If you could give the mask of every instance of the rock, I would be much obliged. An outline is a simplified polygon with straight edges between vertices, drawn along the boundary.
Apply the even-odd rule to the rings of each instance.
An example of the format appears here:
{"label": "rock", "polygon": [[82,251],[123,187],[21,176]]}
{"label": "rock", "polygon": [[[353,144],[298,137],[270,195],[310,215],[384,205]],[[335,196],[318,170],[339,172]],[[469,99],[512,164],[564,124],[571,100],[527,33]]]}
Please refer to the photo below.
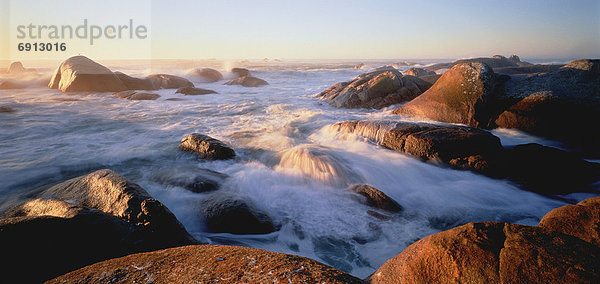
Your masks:
{"label": "rock", "polygon": [[366,204],[369,206],[380,209],[392,212],[398,212],[402,211],[402,207],[395,201],[384,193],[370,186],[365,184],[359,185],[358,184],[350,187],[349,189],[354,192],[358,193],[366,198]]}
{"label": "rock", "polygon": [[451,63],[445,63],[435,64],[424,68],[429,71],[434,71],[440,69],[446,69],[451,68],[457,65],[467,63],[479,63],[487,65],[493,69],[505,67],[512,67],[527,66],[532,64],[525,62],[521,62],[518,56],[514,55],[509,58],[500,55],[496,55],[488,59],[484,57],[479,58],[463,59],[457,60]]}
{"label": "rock", "polygon": [[596,128],[596,123],[600,118],[600,60],[580,60],[572,62],[553,72],[536,76],[522,77],[512,77],[505,85],[505,93],[498,104],[505,106],[504,110],[494,122],[498,127],[519,129],[537,135],[567,142],[570,146],[587,150],[600,157],[600,152],[596,147],[600,141],[600,131],[589,131]]}
{"label": "rock", "polygon": [[204,200],[201,205],[201,216],[205,219],[208,230],[215,233],[248,234],[265,234],[273,232],[277,230],[274,225],[270,217],[257,209],[251,204],[235,197],[231,197],[218,194],[210,197]]}
{"label": "rock", "polygon": [[404,76],[398,71],[392,67],[385,69],[360,75],[356,78],[350,81],[339,83],[325,90],[316,96],[337,107],[350,108],[374,108],[379,109],[391,105],[411,100],[421,94],[432,85],[418,78],[411,76]]}
{"label": "rock", "polygon": [[250,71],[248,69],[244,68],[232,68],[231,71],[236,77],[241,77],[250,76]]}
{"label": "rock", "polygon": [[27,87],[23,84],[17,83],[9,80],[5,80],[7,81],[0,82],[0,90],[15,89],[22,89]]}
{"label": "rock", "polygon": [[85,91],[94,92],[117,92],[127,90],[127,88],[119,78],[112,71],[84,56],[74,56],[62,62],[55,72],[48,86],[50,89],[59,89],[64,92],[81,92]]}
{"label": "rock", "polygon": [[568,205],[557,208],[549,212],[543,217],[538,226],[546,228],[550,230],[561,232],[565,234],[577,237],[598,247],[600,247],[600,232],[598,228],[600,228],[600,197],[594,197],[582,201],[575,205]]}
{"label": "rock", "polygon": [[420,79],[427,82],[432,85],[436,83],[437,81],[442,75],[435,74],[433,75],[427,75],[419,77],[419,79]]}
{"label": "rock", "polygon": [[409,154],[425,160],[436,159],[447,162],[453,159],[478,155],[495,155],[503,149],[500,143],[500,139],[486,131],[471,127],[451,125],[438,125],[423,123],[384,121],[347,121],[332,125],[333,130],[342,133],[350,133],[367,138],[389,149]]}
{"label": "rock", "polygon": [[501,87],[506,78],[496,76],[490,67],[481,63],[465,63],[456,65],[442,75],[433,86],[421,95],[393,111],[394,114],[409,115],[428,118],[443,122],[460,123],[478,127],[487,127],[493,118],[495,104],[489,102],[496,98],[501,91]]}
{"label": "rock", "polygon": [[368,279],[372,283],[540,283],[594,283],[600,281],[600,267],[597,260],[600,255],[600,248],[575,237],[537,227],[489,222],[472,223],[426,237],[411,245],[398,255],[385,263]]}
{"label": "rock", "polygon": [[362,69],[366,66],[365,65],[364,63],[360,63],[356,65],[355,64],[354,69]]}
{"label": "rock", "polygon": [[363,283],[360,279],[310,259],[303,257],[267,251],[253,248],[213,245],[203,245],[181,247],[146,253],[135,254],[94,264],[61,276],[47,283],[102,283],[124,281],[135,283],[146,283],[150,281],[154,283],[205,283],[222,282],[261,283]]}
{"label": "rock", "polygon": [[234,150],[220,141],[208,136],[196,133],[194,133],[187,136],[182,139],[179,145],[179,149],[183,151],[192,152],[196,153],[200,157],[204,159],[213,160],[221,160],[230,159],[236,156]]}
{"label": "rock", "polygon": [[223,79],[223,75],[218,71],[214,69],[208,68],[203,68],[199,69],[192,70],[192,74],[201,78],[203,81],[208,82],[215,82],[219,81]]}
{"label": "rock", "polygon": [[145,77],[150,80],[154,89],[158,89],[162,88],[167,89],[176,89],[184,87],[194,87],[193,83],[188,80],[184,78],[172,75],[164,74],[153,74]]}
{"label": "rock", "polygon": [[158,89],[153,86],[152,80],[145,78],[144,79],[132,77],[123,73],[116,71],[118,72],[114,72],[114,73],[129,90],[153,90]]}
{"label": "rock", "polygon": [[128,90],[129,91],[124,91],[116,93],[113,95],[115,96],[122,99],[135,100],[154,100],[160,97],[160,95],[154,93],[146,92],[142,92],[138,91]]}
{"label": "rock", "polygon": [[0,106],[0,113],[4,113],[15,112],[15,109],[11,108],[7,106]]}
{"label": "rock", "polygon": [[225,174],[206,169],[188,168],[177,168],[159,172],[154,176],[152,177],[152,181],[156,182],[165,186],[176,186],[184,188],[192,192],[199,193],[217,190],[223,182],[228,176]]}
{"label": "rock", "polygon": [[435,75],[437,74],[433,71],[428,71],[422,68],[418,68],[412,67],[414,68],[409,68],[408,70],[404,72],[404,75],[409,75],[417,77],[427,76],[431,75]]}
{"label": "rock", "polygon": [[89,208],[96,209],[119,218],[136,226],[153,238],[150,242],[154,242],[156,247],[166,247],[198,243],[189,234],[168,208],[158,201],[152,198],[143,188],[120,175],[108,169],[102,169],[86,175],[71,179],[47,189],[40,194],[41,197],[75,202],[80,205]]}
{"label": "rock", "polygon": [[530,66],[510,67],[494,68],[495,73],[499,74],[516,75],[521,75],[542,74],[559,70],[563,65],[528,65]]}
{"label": "rock", "polygon": [[251,76],[243,76],[245,77],[240,77],[236,79],[231,80],[225,83],[225,85],[241,85],[245,87],[257,87],[265,85],[268,85],[268,82],[259,78],[258,78]]}
{"label": "rock", "polygon": [[177,90],[176,93],[180,93],[186,95],[203,95],[217,93],[216,91],[206,89],[191,87],[182,87]]}
{"label": "rock", "polygon": [[18,62],[12,62],[9,68],[8,69],[7,73],[12,74],[18,74],[27,72],[27,69],[21,64],[23,63],[16,61]]}

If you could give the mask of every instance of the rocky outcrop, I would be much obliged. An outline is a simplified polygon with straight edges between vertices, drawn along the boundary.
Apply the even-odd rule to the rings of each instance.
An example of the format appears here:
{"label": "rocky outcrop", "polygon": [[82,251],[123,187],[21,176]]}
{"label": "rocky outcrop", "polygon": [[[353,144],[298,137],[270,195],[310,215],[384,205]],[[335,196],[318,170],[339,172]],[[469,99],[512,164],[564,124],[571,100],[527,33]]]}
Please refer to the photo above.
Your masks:
{"label": "rocky outcrop", "polygon": [[147,78],[144,78],[144,79],[132,77],[121,72],[116,72],[114,73],[129,90],[154,90],[156,89],[151,80]]}
{"label": "rocky outcrop", "polygon": [[497,77],[490,67],[481,63],[465,63],[457,65],[442,75],[433,86],[424,93],[411,101],[394,110],[394,114],[409,115],[428,118],[444,122],[460,123],[478,127],[487,127],[492,119],[494,111],[494,100],[501,91],[502,84],[508,78],[502,77]]}
{"label": "rocky outcrop", "polygon": [[556,71],[560,69],[563,65],[543,65],[538,64],[534,65],[515,67],[508,67],[494,68],[494,72],[498,74],[517,75],[523,75],[542,74]]}
{"label": "rocky outcrop", "polygon": [[12,74],[19,74],[27,72],[28,70],[25,68],[24,67],[22,63],[17,61],[18,62],[12,62],[7,71],[7,73]]}
{"label": "rocky outcrop", "polygon": [[108,169],[103,169],[83,176],[71,179],[47,189],[40,194],[40,197],[74,202],[82,206],[98,210],[117,217],[136,226],[141,230],[148,232],[148,235],[153,237],[152,241],[156,242],[158,247],[165,247],[195,243],[194,238],[190,236],[183,226],[176,218],[171,211],[158,201],[150,196],[143,188],[120,175]]}
{"label": "rocky outcrop", "polygon": [[208,83],[212,82],[216,82],[221,80],[223,79],[223,75],[218,71],[214,69],[210,68],[201,68],[199,69],[194,69],[191,74],[195,76],[200,77],[203,81]]}
{"label": "rocky outcrop", "polygon": [[127,90],[127,88],[119,78],[112,71],[84,56],[74,56],[62,62],[55,72],[48,86],[50,89],[59,89],[64,92],[80,92],[84,91],[105,92],[117,92]]}
{"label": "rocky outcrop", "polygon": [[357,193],[361,195],[365,198],[366,205],[376,208],[392,212],[398,212],[402,211],[402,207],[395,201],[384,193],[368,185],[364,184],[357,184],[349,187],[350,190]]}
{"label": "rocky outcrop", "polygon": [[155,100],[161,96],[159,95],[154,93],[129,90],[128,91],[124,91],[115,93],[114,96],[118,98],[130,100]]}
{"label": "rocky outcrop", "polygon": [[408,75],[418,77],[433,75],[435,75],[437,74],[433,71],[428,71],[422,68],[418,68],[412,67],[414,68],[410,68],[404,72],[404,75]]}
{"label": "rocky outcrop", "polygon": [[223,84],[228,85],[240,85],[246,87],[257,87],[261,86],[268,85],[268,82],[262,79],[256,77],[250,76],[243,76],[245,77],[240,77],[229,81]]}
{"label": "rocky outcrop", "polygon": [[179,145],[179,149],[183,151],[192,152],[204,159],[211,160],[221,160],[230,159],[235,157],[235,153],[233,149],[226,145],[222,142],[206,135],[201,134],[197,133],[193,133],[185,137],[181,140]]}
{"label": "rocky outcrop", "polygon": [[26,88],[26,86],[22,84],[14,82],[9,80],[5,80],[5,81],[0,82],[0,90],[17,89],[21,89]]}
{"label": "rocky outcrop", "polygon": [[490,58],[483,57],[477,58],[463,59],[457,60],[451,63],[444,63],[436,64],[426,67],[426,70],[430,71],[434,71],[440,69],[446,69],[451,68],[459,64],[470,63],[481,63],[487,65],[495,70],[496,68],[509,67],[517,67],[528,66],[532,64],[527,62],[522,62],[517,55],[513,55],[508,58],[501,55],[495,55]]}
{"label": "rocky outcrop", "polygon": [[187,168],[176,168],[159,172],[150,179],[155,182],[167,186],[175,186],[184,188],[192,192],[200,193],[217,190],[227,177],[227,175],[207,169]]}
{"label": "rocky outcrop", "polygon": [[383,264],[369,279],[371,283],[431,283],[435,282],[450,283],[591,283],[600,281],[600,267],[597,262],[600,252],[600,248],[578,238],[542,228],[511,224],[488,222],[472,223],[426,237],[409,246],[402,253]]}
{"label": "rocky outcrop", "polygon": [[237,78],[241,77],[250,76],[250,72],[248,69],[244,68],[233,68],[232,67],[231,72]]}
{"label": "rocky outcrop", "polygon": [[409,101],[418,96],[428,89],[432,85],[414,76],[404,76],[394,68],[390,67],[381,69],[381,70],[360,75],[356,78],[350,81],[339,83],[325,90],[316,96],[326,101],[333,106],[347,108],[374,108],[379,109],[391,105]]}
{"label": "rocky outcrop", "polygon": [[575,205],[568,205],[557,208],[549,212],[543,217],[538,226],[546,228],[550,230],[556,231],[579,238],[600,248],[600,197],[594,197],[582,201]]}
{"label": "rocky outcrop", "polygon": [[154,283],[207,283],[220,282],[231,283],[235,282],[246,283],[361,283],[362,281],[350,275],[310,259],[297,256],[266,251],[260,249],[229,246],[204,245],[181,247],[146,253],[135,254],[94,264],[69,273],[52,280],[47,283],[102,283],[124,281],[135,283],[146,283],[150,281]]}
{"label": "rocky outcrop", "polygon": [[222,194],[216,194],[202,201],[201,205],[201,214],[205,221],[209,231],[217,233],[248,234],[265,234],[273,232],[277,230],[270,217],[256,208],[250,203],[232,196],[226,196]]}
{"label": "rocky outcrop", "polygon": [[194,84],[188,80],[184,78],[172,75],[164,74],[153,74],[146,77],[152,82],[153,89],[161,89],[159,88],[168,89],[176,89],[184,87],[194,87]]}
{"label": "rocky outcrop", "polygon": [[216,91],[201,88],[191,87],[183,87],[178,89],[177,89],[176,93],[180,93],[186,95],[202,95],[218,93]]}

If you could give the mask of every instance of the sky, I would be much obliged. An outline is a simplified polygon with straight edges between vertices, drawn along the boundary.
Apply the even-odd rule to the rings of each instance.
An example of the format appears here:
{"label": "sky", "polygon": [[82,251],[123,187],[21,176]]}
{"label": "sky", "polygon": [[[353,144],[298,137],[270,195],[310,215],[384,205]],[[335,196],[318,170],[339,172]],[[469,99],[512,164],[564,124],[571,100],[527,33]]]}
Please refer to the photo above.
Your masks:
{"label": "sky", "polygon": [[[265,58],[298,59],[364,59],[457,58],[517,54],[523,58],[600,58],[600,1],[516,0],[492,1],[476,0],[454,1],[392,1],[374,0],[319,1],[313,0],[297,1],[179,1],[141,0],[119,1],[114,0],[94,1],[57,0],[44,1],[22,0],[0,0],[0,58],[63,58],[81,53],[95,58],[126,59],[166,58],[171,59],[254,59]],[[102,27],[127,23],[132,18],[136,24],[145,25],[149,31],[147,38],[113,40],[100,37],[94,45],[83,39],[67,39],[57,42],[66,42],[68,49],[64,52],[26,52],[17,50],[17,45],[25,40],[16,38],[16,26],[21,25],[81,25],[85,19]]]}

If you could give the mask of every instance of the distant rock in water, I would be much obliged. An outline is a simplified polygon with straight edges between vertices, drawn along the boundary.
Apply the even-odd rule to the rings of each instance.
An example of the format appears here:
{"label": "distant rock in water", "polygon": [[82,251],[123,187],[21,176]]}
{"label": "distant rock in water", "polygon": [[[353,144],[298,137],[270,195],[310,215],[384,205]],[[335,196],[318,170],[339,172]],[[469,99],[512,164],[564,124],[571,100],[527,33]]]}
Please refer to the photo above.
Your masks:
{"label": "distant rock in water", "polygon": [[191,87],[182,87],[177,90],[176,93],[180,93],[186,95],[202,95],[218,93],[216,91],[201,88]]}
{"label": "distant rock in water", "polygon": [[522,62],[517,55],[513,55],[509,58],[499,55],[495,55],[490,58],[480,57],[482,58],[477,58],[463,59],[457,60],[451,63],[445,63],[435,64],[424,68],[429,71],[434,71],[440,69],[448,69],[454,67],[455,65],[467,63],[480,63],[485,64],[494,69],[504,67],[515,67],[528,66],[533,64],[526,62]]}
{"label": "distant rock in water", "polygon": [[26,86],[22,84],[13,82],[14,81],[7,80],[6,81],[0,82],[0,90],[17,89],[21,89],[26,88]]}
{"label": "distant rock in water", "polygon": [[84,91],[97,92],[117,92],[127,90],[127,88],[119,78],[112,71],[105,67],[84,56],[74,56],[62,62],[55,72],[48,86],[50,89],[59,89],[64,92],[80,92]]}
{"label": "distant rock in water", "polygon": [[349,184],[360,182],[360,178],[346,166],[343,160],[330,150],[324,147],[312,145],[300,145],[295,147],[282,151],[276,155],[281,159],[274,169],[284,171],[290,171],[293,173],[298,173],[327,184],[347,186]]}
{"label": "distant rock in water", "polygon": [[223,75],[218,71],[214,69],[210,68],[202,68],[200,69],[194,69],[191,74],[195,76],[200,77],[203,81],[208,83],[212,82],[216,82],[221,80],[223,79]]}
{"label": "distant rock in water", "polygon": [[364,63],[360,63],[356,65],[355,64],[354,69],[362,69],[366,66],[365,65]]}
{"label": "distant rock in water", "polygon": [[129,90],[153,90],[158,89],[153,84],[152,80],[147,78],[144,78],[144,79],[132,77],[121,72],[116,71],[118,72],[114,72],[114,73],[123,83]]}
{"label": "distant rock in water", "polygon": [[211,232],[220,233],[245,234],[265,234],[277,231],[270,217],[256,208],[248,202],[232,196],[228,196],[218,193],[202,201],[200,205],[201,209],[201,215],[205,220],[208,228]]}
{"label": "distant rock in water", "polygon": [[0,106],[0,113],[4,113],[15,112],[15,109],[12,108],[7,106]]}
{"label": "distant rock in water", "polygon": [[148,92],[144,92],[128,90],[129,91],[124,91],[113,94],[118,98],[130,100],[154,100],[160,97],[160,95],[153,93]]}
{"label": "distant rock in water", "polygon": [[250,71],[248,69],[244,68],[232,68],[231,71],[235,76],[237,78],[241,77],[250,76]]}
{"label": "distant rock in water", "polygon": [[391,105],[400,103],[411,100],[427,90],[432,85],[416,77],[410,76],[404,76],[393,67],[385,66],[381,70],[360,75],[356,78],[350,81],[339,83],[325,90],[316,96],[337,107],[350,108],[374,108],[379,109]]}
{"label": "distant rock in water", "polygon": [[196,153],[200,157],[204,159],[211,160],[221,160],[230,159],[235,157],[235,153],[233,149],[226,145],[222,142],[206,135],[194,133],[187,136],[182,139],[179,145],[179,149],[184,151]]}
{"label": "distant rock in water", "polygon": [[251,76],[243,76],[245,77],[240,77],[236,79],[231,80],[225,83],[225,85],[241,85],[245,87],[257,87],[265,85],[268,85],[268,82],[259,78]]}
{"label": "distant rock in water", "polygon": [[200,193],[217,190],[228,176],[225,174],[206,169],[190,168],[176,168],[162,171],[153,176],[150,180],[165,186],[176,186],[184,188],[195,193]]}
{"label": "distant rock in water", "polygon": [[451,283],[471,282],[476,283],[596,283],[600,281],[600,267],[597,262],[600,257],[600,248],[598,244],[598,197],[582,201],[577,205],[567,205],[549,212],[536,227],[494,222],[471,223],[429,236],[414,243],[399,254],[385,263],[366,280],[372,283],[430,283],[434,282]]}
{"label": "distant rock in water", "polygon": [[27,72],[28,70],[25,68],[24,67],[21,62],[17,61],[18,62],[12,62],[7,72],[10,74],[18,74]]}
{"label": "distant rock in water", "polygon": [[410,68],[404,72],[404,75],[409,75],[417,77],[419,77],[431,75],[435,75],[437,74],[433,71],[428,71],[422,68],[418,68],[412,67],[414,68]]}
{"label": "distant rock in water", "polygon": [[194,84],[188,80],[184,78],[172,75],[164,74],[153,74],[146,77],[152,82],[153,89],[161,89],[159,88],[168,89],[176,89],[184,87],[194,87]]}
{"label": "distant rock in water", "polygon": [[456,65],[439,78],[435,84],[425,92],[411,101],[394,110],[394,114],[411,115],[428,118],[444,122],[461,123],[478,127],[487,127],[493,115],[493,105],[491,102],[501,91],[502,84],[508,79],[504,77],[497,77],[490,67],[481,63],[465,63]]}
{"label": "distant rock in water", "polygon": [[349,283],[363,283],[360,279],[310,259],[298,256],[272,252],[254,248],[213,245],[202,245],[181,247],[158,251],[131,255],[94,264],[69,273],[52,280],[47,283],[83,282],[94,284],[107,283],[117,279],[134,283],[146,283],[150,278],[153,283],[209,283],[222,281],[227,282],[254,283],[330,283],[334,284]]}
{"label": "distant rock in water", "polygon": [[369,206],[380,209],[392,212],[398,212],[402,211],[402,207],[395,201],[384,193],[368,185],[364,184],[358,184],[356,185],[352,185],[349,189],[354,192],[358,193],[366,198],[366,204]]}

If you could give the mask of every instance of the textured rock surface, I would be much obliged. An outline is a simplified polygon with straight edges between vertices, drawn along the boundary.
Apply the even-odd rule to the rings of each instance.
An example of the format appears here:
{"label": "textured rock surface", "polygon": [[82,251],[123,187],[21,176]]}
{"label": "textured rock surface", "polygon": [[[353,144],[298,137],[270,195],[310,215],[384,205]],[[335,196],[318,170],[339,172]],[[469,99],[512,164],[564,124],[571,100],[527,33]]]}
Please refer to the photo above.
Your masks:
{"label": "textured rock surface", "polygon": [[434,71],[440,69],[444,69],[451,68],[456,65],[466,63],[482,63],[487,65],[494,69],[498,68],[507,67],[517,67],[528,66],[532,64],[530,63],[521,61],[517,55],[513,55],[508,58],[500,55],[496,55],[488,59],[484,57],[480,58],[462,59],[449,63],[445,63],[435,64],[431,66],[426,67],[425,69],[430,71]]}
{"label": "textured rock surface", "polygon": [[422,68],[418,68],[412,67],[414,68],[410,68],[404,72],[404,75],[409,75],[417,77],[419,77],[431,75],[435,75],[437,74],[433,71],[428,71]]}
{"label": "textured rock surface", "polygon": [[80,92],[84,91],[105,92],[116,92],[128,89],[119,78],[112,71],[84,56],[74,56],[62,62],[55,72],[48,86],[50,89],[59,89],[64,92]]}
{"label": "textured rock surface", "polygon": [[130,100],[155,100],[161,96],[159,95],[154,93],[129,90],[128,91],[124,91],[113,94],[118,98]]}
{"label": "textured rock surface", "polygon": [[382,108],[390,105],[408,101],[418,96],[428,89],[431,85],[425,81],[413,76],[404,76],[394,68],[390,67],[381,69],[381,70],[360,75],[356,78],[350,81],[339,83],[325,90],[316,96],[337,107],[350,108]]}
{"label": "textured rock surface", "polygon": [[196,69],[192,71],[192,74],[199,77],[205,82],[216,82],[223,79],[223,75],[218,71],[214,69],[210,68],[199,68],[201,69]]}
{"label": "textured rock surface", "polygon": [[201,88],[191,87],[184,87],[177,89],[176,93],[180,93],[186,95],[203,95],[217,93],[216,91]]}
{"label": "textured rock surface", "polygon": [[94,264],[72,272],[52,280],[47,283],[102,283],[113,282],[148,283],[210,283],[217,282],[232,283],[236,282],[241,283],[362,283],[359,279],[318,262],[302,257],[266,251],[258,249],[228,246],[204,245],[181,247],[146,253],[135,254]]}
{"label": "textured rock surface", "polygon": [[225,85],[241,85],[245,87],[257,87],[267,85],[269,83],[262,79],[248,75],[249,76],[240,77],[236,79],[231,80],[225,83]]}
{"label": "textured rock surface", "polygon": [[153,89],[158,89],[162,88],[167,89],[176,89],[184,87],[194,87],[193,83],[188,80],[184,78],[172,75],[164,74],[154,74],[146,77],[152,82]]}
{"label": "textured rock surface", "polygon": [[182,139],[179,145],[179,149],[184,151],[196,153],[200,157],[204,159],[213,160],[217,160],[230,159],[235,157],[235,153],[233,149],[226,145],[222,142],[206,135],[198,134],[199,133],[194,133],[187,136]]}
{"label": "textured rock surface", "polygon": [[16,61],[18,62],[12,62],[8,69],[8,73],[11,74],[18,74],[27,72],[27,69],[21,64],[23,63]]}
{"label": "textured rock surface", "polygon": [[217,193],[201,202],[201,214],[204,219],[209,230],[216,233],[249,234],[266,234],[277,230],[270,217],[256,208],[251,204],[238,198]]}
{"label": "textured rock surface", "polygon": [[366,198],[366,204],[369,206],[380,209],[392,212],[398,212],[402,211],[402,207],[395,201],[384,193],[366,184],[360,185],[354,185],[349,188],[350,190],[359,194]]}
{"label": "textured rock surface", "polygon": [[577,237],[594,245],[600,248],[600,197],[595,197],[584,200],[575,205],[569,205],[560,207],[549,212],[543,217],[538,226]]}

